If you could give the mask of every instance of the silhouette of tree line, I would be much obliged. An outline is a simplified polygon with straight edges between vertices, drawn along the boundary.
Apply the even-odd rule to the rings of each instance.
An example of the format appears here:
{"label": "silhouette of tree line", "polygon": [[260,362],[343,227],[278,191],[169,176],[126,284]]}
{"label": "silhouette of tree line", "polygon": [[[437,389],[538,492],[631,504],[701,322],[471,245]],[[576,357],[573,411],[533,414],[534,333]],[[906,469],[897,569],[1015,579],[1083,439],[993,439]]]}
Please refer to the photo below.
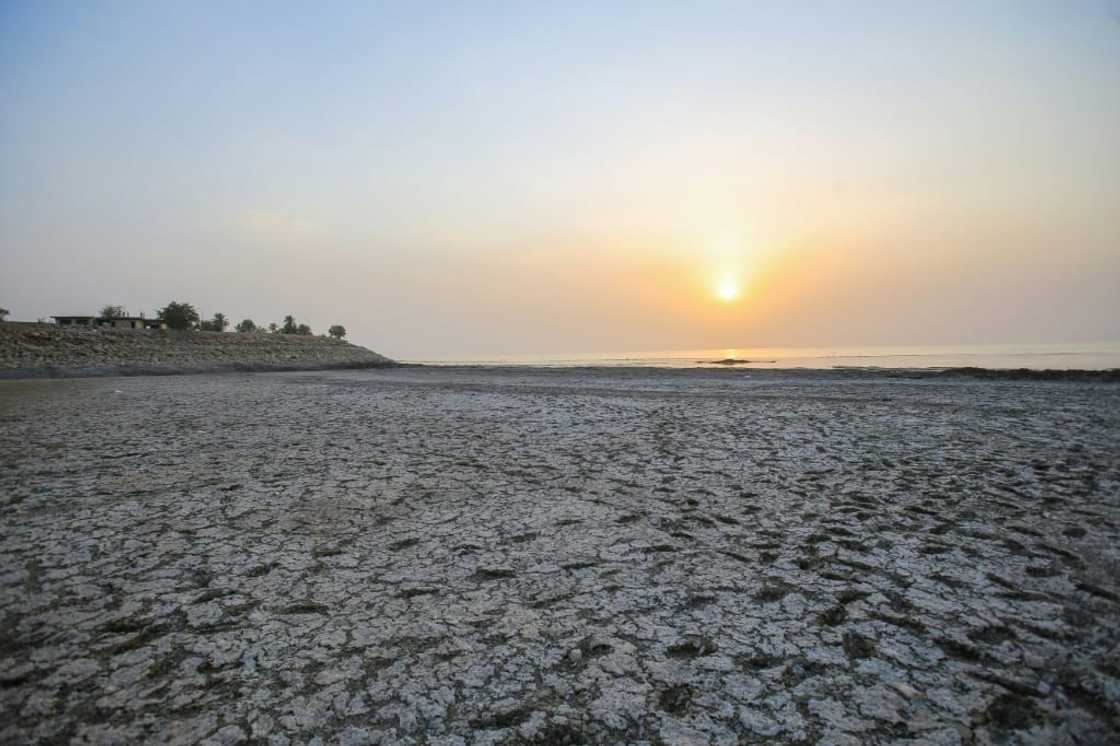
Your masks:
{"label": "silhouette of tree line", "polygon": [[[196,328],[203,331],[223,332],[231,325],[228,319],[223,313],[215,313],[210,320],[201,320],[196,309],[189,303],[172,302],[159,311],[159,318],[163,320],[173,329],[187,329]],[[289,314],[284,317],[281,326],[271,322],[267,328],[259,325],[251,319],[247,318],[235,325],[234,330],[239,333],[275,333],[310,336],[314,333],[309,325],[297,322],[294,316]],[[346,328],[338,323],[329,327],[328,335],[341,340],[346,334]]]}

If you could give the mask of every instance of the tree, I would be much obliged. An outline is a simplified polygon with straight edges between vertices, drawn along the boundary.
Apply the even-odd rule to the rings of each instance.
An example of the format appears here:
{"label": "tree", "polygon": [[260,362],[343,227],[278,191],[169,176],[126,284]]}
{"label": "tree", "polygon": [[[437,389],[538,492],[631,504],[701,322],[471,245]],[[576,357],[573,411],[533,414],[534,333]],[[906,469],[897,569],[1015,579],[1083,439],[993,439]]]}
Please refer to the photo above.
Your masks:
{"label": "tree", "polygon": [[299,324],[295,333],[299,335],[312,335],[312,331],[309,325],[305,324]]}
{"label": "tree", "polygon": [[199,326],[200,330],[206,331],[223,332],[229,326],[229,322],[223,313],[215,313],[214,317],[210,320],[202,321]]}
{"label": "tree", "polygon": [[278,329],[278,325],[274,322],[273,322],[269,324],[268,329],[269,333],[277,333]]}
{"label": "tree", "polygon": [[117,305],[105,305],[100,312],[99,317],[106,320],[126,317],[127,313],[123,306]]}
{"label": "tree", "polygon": [[10,312],[7,308],[0,307],[0,321],[5,321]]}
{"label": "tree", "polygon": [[344,326],[337,324],[330,326],[328,332],[330,336],[340,340],[346,336],[346,330]]}
{"label": "tree", "polygon": [[283,324],[280,331],[285,334],[298,334],[298,328],[294,318],[292,315],[286,315],[283,320]]}
{"label": "tree", "polygon": [[258,328],[254,321],[250,319],[245,319],[237,324],[235,328],[238,333],[249,333],[257,331]]}
{"label": "tree", "polygon": [[172,302],[158,311],[158,317],[166,323],[170,329],[181,330],[186,330],[199,321],[199,315],[196,309],[189,303]]}

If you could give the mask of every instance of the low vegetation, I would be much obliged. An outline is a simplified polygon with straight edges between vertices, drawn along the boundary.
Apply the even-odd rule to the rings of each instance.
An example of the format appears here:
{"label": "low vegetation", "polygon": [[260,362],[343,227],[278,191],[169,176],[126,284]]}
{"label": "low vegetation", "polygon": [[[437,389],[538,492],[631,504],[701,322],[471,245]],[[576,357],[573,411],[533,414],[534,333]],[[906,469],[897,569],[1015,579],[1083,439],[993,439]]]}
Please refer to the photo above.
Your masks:
{"label": "low vegetation", "polygon": [[[229,319],[222,313],[215,313],[210,320],[201,320],[197,311],[191,304],[183,302],[172,302],[158,311],[159,318],[166,322],[171,329],[195,329],[205,331],[224,332],[230,325]],[[292,314],[285,316],[280,324],[273,322],[266,326],[257,324],[253,319],[247,318],[236,324],[233,329],[239,333],[274,333],[310,336],[314,333],[310,326],[304,323],[299,323]],[[328,335],[337,339],[343,339],[347,332],[342,324],[334,324],[328,328]],[[104,318],[111,318],[105,312],[110,309],[122,310],[119,315],[125,315],[121,306],[106,306],[101,313]]]}
{"label": "low vegetation", "polygon": [[229,326],[229,322],[223,313],[215,313],[212,319],[207,321],[201,321],[198,328],[203,331],[210,331],[223,332]]}

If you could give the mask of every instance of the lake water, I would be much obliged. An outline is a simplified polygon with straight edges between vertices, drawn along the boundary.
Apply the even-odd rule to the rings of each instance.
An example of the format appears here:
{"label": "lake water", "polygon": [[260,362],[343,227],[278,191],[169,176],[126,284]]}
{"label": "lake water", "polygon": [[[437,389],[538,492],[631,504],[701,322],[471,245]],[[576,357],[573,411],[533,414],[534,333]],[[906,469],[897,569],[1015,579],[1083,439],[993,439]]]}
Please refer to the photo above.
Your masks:
{"label": "lake water", "polygon": [[751,361],[735,367],[828,369],[835,368],[928,368],[932,369],[968,366],[1009,369],[1103,369],[1120,368],[1120,342],[1063,344],[928,346],[903,347],[733,348],[635,352],[503,355],[428,359],[407,361],[435,365],[520,365],[562,367],[596,366],[659,367],[724,367],[716,361],[731,359]]}

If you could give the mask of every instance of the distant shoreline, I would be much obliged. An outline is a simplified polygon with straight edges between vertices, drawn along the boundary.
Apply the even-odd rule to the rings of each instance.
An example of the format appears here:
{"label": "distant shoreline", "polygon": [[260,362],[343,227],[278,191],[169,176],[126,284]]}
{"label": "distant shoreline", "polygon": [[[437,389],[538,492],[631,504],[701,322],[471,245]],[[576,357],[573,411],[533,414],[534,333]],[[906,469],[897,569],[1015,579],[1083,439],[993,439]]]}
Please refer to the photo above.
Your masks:
{"label": "distant shoreline", "polygon": [[0,381],[129,377],[162,377],[166,376],[366,370],[394,368],[439,371],[471,370],[526,375],[557,376],[596,374],[629,377],[663,376],[688,378],[699,376],[820,379],[825,380],[907,380],[915,381],[966,380],[1031,382],[1120,383],[1120,369],[1100,370],[1055,370],[964,368],[937,369],[895,368],[759,368],[698,366],[689,368],[648,366],[561,366],[502,364],[433,365],[420,363],[344,361],[331,363],[258,364],[250,363],[228,363],[177,368],[148,366],[109,366],[18,368],[0,369]]}
{"label": "distant shoreline", "polygon": [[586,367],[590,366],[680,368],[704,367],[711,368],[786,369],[931,369],[942,370],[958,368],[1056,370],[1099,370],[1120,369],[1120,340],[1103,342],[883,346],[779,347],[746,347],[578,352],[465,355],[458,357],[423,358],[415,355],[406,361],[437,365],[523,365],[559,367]]}
{"label": "distant shoreline", "polygon": [[431,364],[408,362],[400,362],[395,367],[437,370],[480,370],[561,375],[566,372],[615,374],[620,376],[658,374],[689,376],[704,374],[718,376],[802,377],[852,379],[880,379],[884,378],[924,380],[966,378],[986,380],[1107,382],[1120,384],[1120,369],[1007,369],[968,367],[940,368],[892,368],[858,367],[813,368],[807,367],[773,368],[753,368],[742,366],[730,366],[696,365],[692,367],[672,366],[562,365],[494,363]]}

